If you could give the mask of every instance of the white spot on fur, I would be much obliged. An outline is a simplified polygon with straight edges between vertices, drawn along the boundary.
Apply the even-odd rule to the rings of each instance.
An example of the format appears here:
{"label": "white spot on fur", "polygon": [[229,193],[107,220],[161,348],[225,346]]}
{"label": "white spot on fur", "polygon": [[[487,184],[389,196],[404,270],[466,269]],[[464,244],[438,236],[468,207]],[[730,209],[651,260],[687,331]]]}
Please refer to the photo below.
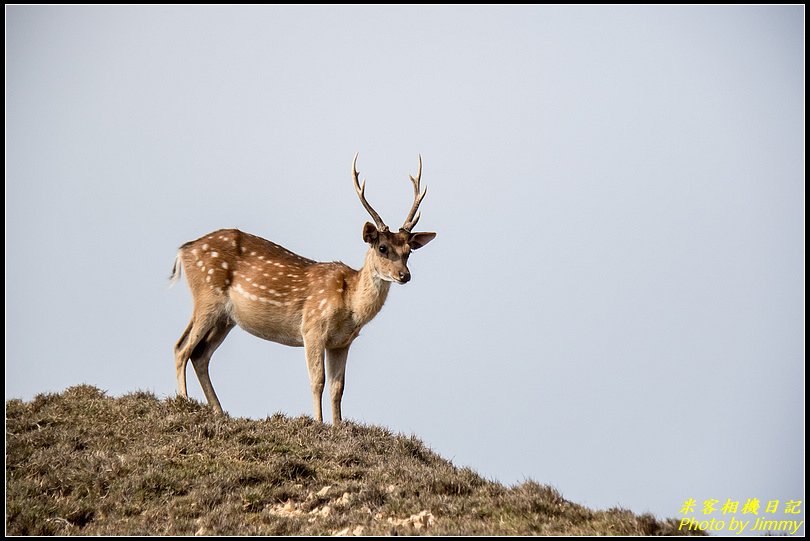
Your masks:
{"label": "white spot on fur", "polygon": [[208,270],[208,275],[212,275],[214,273],[215,269],[212,268]]}
{"label": "white spot on fur", "polygon": [[206,282],[210,282],[211,280],[211,276],[209,275],[210,276],[206,276]]}
{"label": "white spot on fur", "polygon": [[255,256],[256,254],[255,250],[254,252],[253,250],[250,254],[251,256]]}
{"label": "white spot on fur", "polygon": [[208,250],[209,245],[206,242],[204,245],[203,243],[202,250],[204,251]]}
{"label": "white spot on fur", "polygon": [[215,258],[219,256],[218,252],[214,251],[212,251],[211,256],[211,257]]}
{"label": "white spot on fur", "polygon": [[223,261],[221,264],[221,267],[224,269],[228,269],[228,263]]}
{"label": "white spot on fur", "polygon": [[196,265],[200,267],[202,267],[204,263],[202,263],[204,262],[200,260],[198,261],[197,261]]}

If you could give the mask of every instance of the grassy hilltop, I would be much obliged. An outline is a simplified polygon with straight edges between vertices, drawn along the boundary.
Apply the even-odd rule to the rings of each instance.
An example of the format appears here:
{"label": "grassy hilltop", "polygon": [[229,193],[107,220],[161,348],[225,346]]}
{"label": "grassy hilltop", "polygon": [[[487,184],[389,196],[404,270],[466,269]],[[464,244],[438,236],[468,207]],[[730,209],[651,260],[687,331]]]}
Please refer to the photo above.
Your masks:
{"label": "grassy hilltop", "polygon": [[217,416],[205,405],[180,399],[160,399],[143,391],[112,399],[93,386],[80,385],[58,394],[40,395],[28,403],[17,400],[6,401],[6,534],[162,535],[303,534],[325,535],[428,534],[677,534],[677,521],[659,521],[649,515],[638,516],[626,510],[594,511],[563,499],[554,489],[531,482],[509,487],[484,479],[470,469],[455,467],[415,438],[395,435],[384,428],[347,423],[338,427],[318,424],[306,417],[290,418],[278,415],[259,421]]}

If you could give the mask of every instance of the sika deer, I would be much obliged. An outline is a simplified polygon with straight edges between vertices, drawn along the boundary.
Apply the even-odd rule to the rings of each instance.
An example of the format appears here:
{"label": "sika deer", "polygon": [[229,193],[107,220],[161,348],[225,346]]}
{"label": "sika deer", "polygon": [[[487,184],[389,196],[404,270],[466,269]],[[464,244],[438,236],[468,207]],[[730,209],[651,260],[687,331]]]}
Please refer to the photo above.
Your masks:
{"label": "sika deer", "polygon": [[403,225],[397,232],[392,232],[364,197],[365,181],[359,182],[355,155],[352,167],[354,187],[361,202],[376,223],[365,223],[362,234],[364,240],[369,246],[363,267],[357,271],[340,262],[321,263],[299,256],[284,248],[262,238],[233,229],[220,230],[180,246],[172,274],[172,283],[176,282],[184,269],[194,302],[192,319],[175,346],[176,374],[179,394],[187,398],[186,367],[190,358],[208,403],[219,413],[223,411],[210,380],[208,367],[212,355],[235,325],[260,338],[290,346],[304,346],[312,393],[315,419],[322,422],[322,395],[325,383],[324,354],[330,387],[333,423],[341,422],[341,402],[344,389],[346,361],[351,344],[363,326],[376,316],[386,300],[391,282],[404,284],[412,278],[407,263],[411,251],[422,247],[435,238],[436,232],[412,232],[421,215],[416,212],[427,191],[420,191],[422,162],[420,156],[417,177],[410,177],[414,188],[414,201]]}

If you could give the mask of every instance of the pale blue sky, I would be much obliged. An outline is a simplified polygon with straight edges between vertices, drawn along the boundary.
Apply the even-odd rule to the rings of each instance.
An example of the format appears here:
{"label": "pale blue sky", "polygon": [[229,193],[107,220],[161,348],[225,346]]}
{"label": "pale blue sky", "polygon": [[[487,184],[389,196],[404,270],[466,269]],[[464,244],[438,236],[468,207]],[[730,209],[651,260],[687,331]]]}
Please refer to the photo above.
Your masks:
{"label": "pale blue sky", "polygon": [[[185,281],[169,291],[167,281],[177,246],[217,228],[234,227],[268,238],[307,257],[359,266],[366,250],[359,233],[367,217],[352,189],[349,166],[356,151],[370,200],[387,222],[401,223],[413,195],[407,178],[422,153],[427,194],[419,227],[440,235],[411,259],[412,283],[393,288],[386,306],[351,348],[343,410],[346,418],[416,434],[442,455],[507,484],[530,478],[553,485],[568,499],[599,508],[617,506],[674,517],[685,499],[804,499],[804,196],[804,7],[20,7],[6,7],[6,397],[26,398],[80,383],[95,384],[114,396],[144,388],[166,397],[176,392],[172,348],[191,315],[191,302]],[[235,416],[312,415],[303,352],[234,331],[212,359],[212,379],[225,409]],[[189,371],[190,392],[203,399],[196,377]]]}

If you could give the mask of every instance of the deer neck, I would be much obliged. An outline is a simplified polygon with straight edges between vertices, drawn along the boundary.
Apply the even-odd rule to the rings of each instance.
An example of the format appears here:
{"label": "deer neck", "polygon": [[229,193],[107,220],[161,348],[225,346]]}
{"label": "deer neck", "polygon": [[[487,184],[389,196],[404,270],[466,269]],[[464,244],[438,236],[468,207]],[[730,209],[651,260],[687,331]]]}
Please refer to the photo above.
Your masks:
{"label": "deer neck", "polygon": [[373,255],[370,250],[366,256],[364,264],[354,277],[351,299],[351,309],[356,325],[363,326],[374,318],[381,309],[387,297],[390,287],[390,282],[380,279],[375,272],[372,260]]}

